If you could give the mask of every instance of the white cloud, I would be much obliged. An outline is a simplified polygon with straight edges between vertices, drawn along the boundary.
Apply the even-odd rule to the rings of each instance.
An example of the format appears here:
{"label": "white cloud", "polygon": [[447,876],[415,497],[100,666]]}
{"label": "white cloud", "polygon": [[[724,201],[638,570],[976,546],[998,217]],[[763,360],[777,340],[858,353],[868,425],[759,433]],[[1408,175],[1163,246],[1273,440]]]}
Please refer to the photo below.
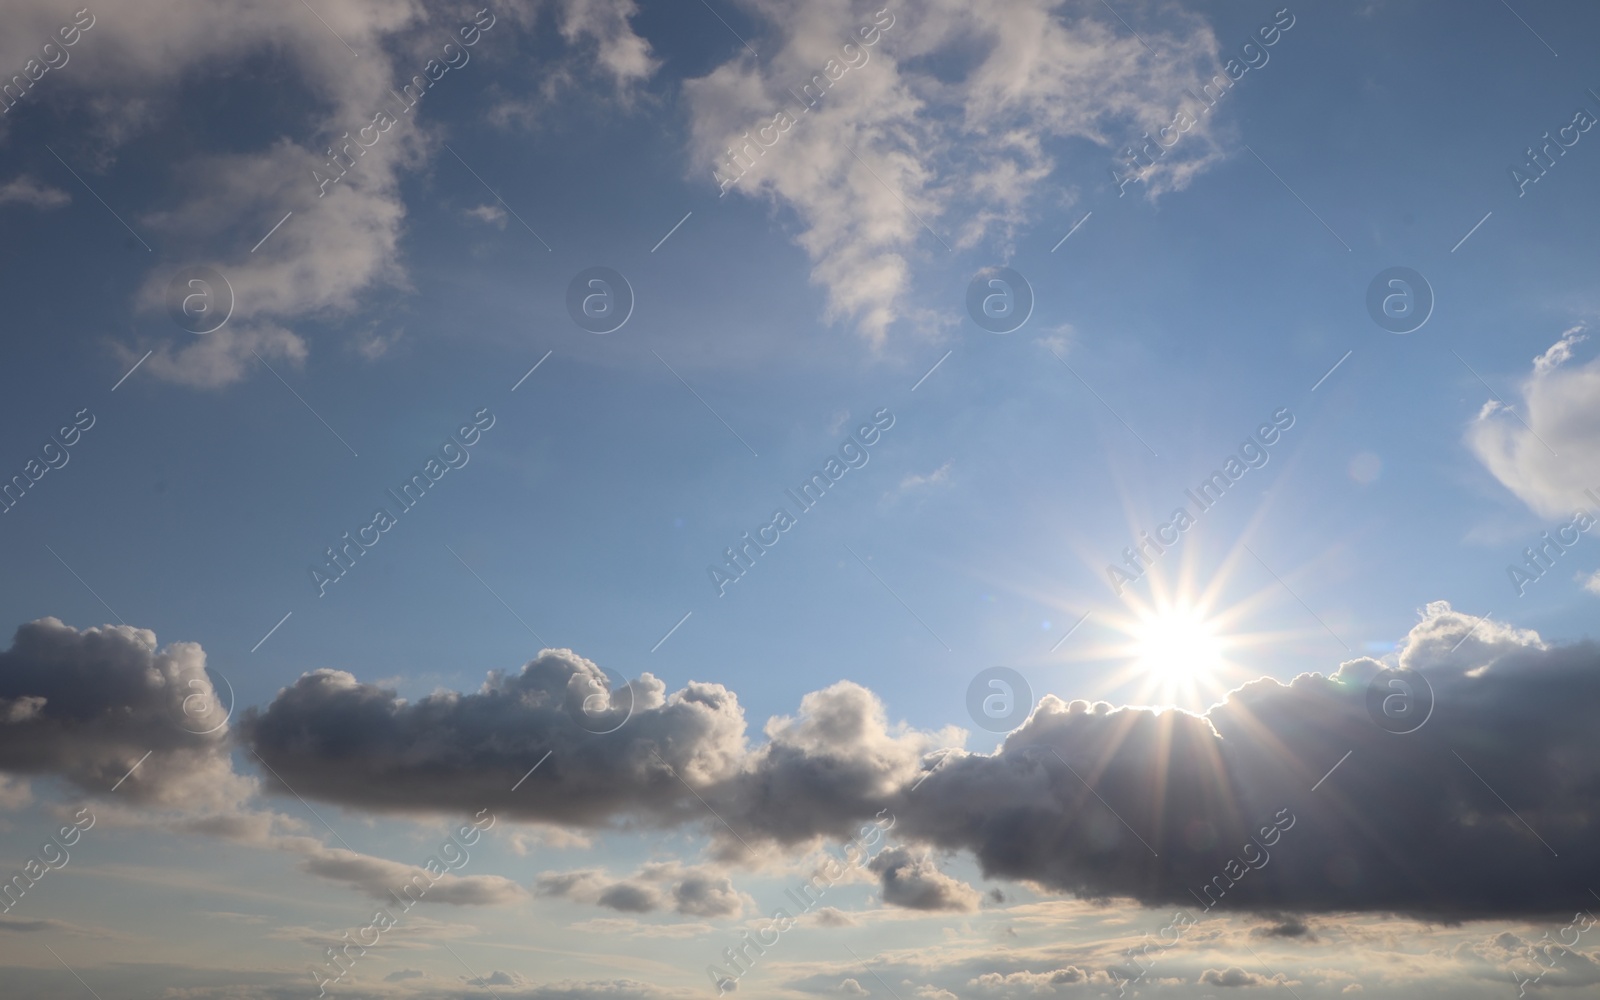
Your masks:
{"label": "white cloud", "polygon": [[[812,280],[826,289],[828,319],[851,321],[874,347],[885,346],[891,325],[908,317],[929,328],[938,324],[908,303],[913,262],[992,238],[1009,239],[1056,164],[1042,142],[1072,137],[1104,146],[1085,174],[1100,182],[1114,150],[1145,129],[1169,122],[1182,94],[1216,67],[1216,38],[1200,17],[1170,8],[1145,34],[1164,55],[1157,59],[1099,7],[1068,17],[1060,0],[1018,0],[989,4],[939,0],[892,10],[893,22],[869,48],[841,50],[841,43],[874,24],[872,15],[845,0],[765,0],[752,6],[764,19],[759,63],[740,48],[727,63],[684,85],[691,113],[691,164],[695,175],[716,186],[739,171],[729,165],[728,148],[745,146],[745,131],[768,146],[727,193],[763,198],[799,216],[798,242],[813,262]],[[1152,195],[1184,186],[1218,151],[1202,127],[1184,147],[1163,159],[1148,181]],[[817,75],[836,78],[811,108],[802,111],[800,88]],[[797,119],[793,125],[760,133],[782,109]]]}
{"label": "white cloud", "polygon": [[71,202],[71,197],[66,191],[43,184],[26,175],[22,175],[10,181],[0,185],[0,205],[11,203],[19,203],[38,209],[47,209],[61,207]]}
{"label": "white cloud", "polygon": [[[291,331],[270,323],[248,325],[231,321],[208,335],[190,336],[189,342],[162,342],[141,369],[161,379],[190,387],[216,389],[238,381],[258,354],[269,362],[284,361],[296,367],[304,363],[308,350],[304,340]],[[132,365],[142,354],[120,344],[113,344],[114,349],[124,364]]]}
{"label": "white cloud", "polygon": [[901,480],[897,491],[902,494],[910,491],[942,485],[948,481],[950,471],[953,465],[953,460],[948,460],[928,474],[910,473]]}
{"label": "white cloud", "polygon": [[[376,288],[407,289],[399,248],[406,212],[399,179],[437,152],[428,94],[406,113],[391,93],[442,53],[444,41],[473,20],[472,7],[432,14],[420,0],[342,0],[312,14],[303,4],[226,0],[198,5],[181,0],[140,0],[137,16],[95,26],[65,68],[46,77],[28,98],[31,103],[78,99],[90,115],[80,169],[90,173],[110,167],[118,147],[165,117],[177,86],[203,83],[208,74],[230,72],[251,55],[269,52],[293,63],[292,74],[316,101],[303,132],[247,152],[201,153],[173,161],[171,203],[156,210],[124,213],[162,252],[180,247],[186,259],[155,267],[137,298],[140,308],[159,313],[174,266],[209,265],[224,274],[235,290],[234,335],[192,345],[186,332],[139,344],[132,357],[156,348],[149,374],[189,386],[216,387],[243,378],[249,349],[303,360],[308,345],[283,327],[294,320],[349,311]],[[628,22],[637,9],[631,0],[555,0],[557,26],[569,46],[598,52],[595,64],[612,81],[630,86],[657,65]],[[16,0],[7,6],[7,30],[0,38],[0,67],[19,67],[64,23],[62,9],[52,0]],[[484,87],[487,73],[469,85],[472,57],[515,50],[519,32],[533,31],[542,3],[514,0],[458,66],[436,80],[439,88]],[[337,183],[320,186],[312,171],[328,176],[327,151],[363,134],[380,110],[397,118],[369,147],[349,146],[354,162]],[[19,201],[46,207],[65,203],[66,194],[20,178],[0,188],[0,203]],[[253,251],[252,247],[281,221],[283,225]]]}
{"label": "white cloud", "polygon": [[1523,402],[1511,408],[1490,399],[1467,429],[1466,442],[1492,475],[1536,513],[1547,518],[1570,516],[1577,506],[1595,506],[1583,493],[1600,485],[1600,383],[1600,357],[1578,365],[1571,364],[1575,346],[1586,339],[1582,325],[1568,329],[1556,343],[1533,360],[1532,371],[1517,385]]}
{"label": "white cloud", "polygon": [[487,224],[495,225],[497,228],[504,229],[506,224],[507,213],[500,205],[484,204],[466,210],[465,214]]}

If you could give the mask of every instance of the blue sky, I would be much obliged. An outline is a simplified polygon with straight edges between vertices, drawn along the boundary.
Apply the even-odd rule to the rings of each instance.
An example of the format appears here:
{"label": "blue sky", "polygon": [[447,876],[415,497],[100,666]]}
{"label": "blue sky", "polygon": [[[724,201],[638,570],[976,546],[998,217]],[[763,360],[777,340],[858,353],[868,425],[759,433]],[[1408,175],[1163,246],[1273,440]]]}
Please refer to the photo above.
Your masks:
{"label": "blue sky", "polygon": [[[19,635],[0,665],[0,842],[9,871],[82,806],[99,818],[65,866],[0,918],[0,958],[26,996],[120,996],[310,996],[324,946],[369,921],[372,890],[433,853],[479,779],[551,757],[517,793],[481,801],[498,819],[455,874],[327,992],[381,997],[710,995],[706,968],[883,805],[904,824],[828,895],[838,914],[787,934],[736,985],[759,995],[1218,995],[1291,986],[1298,996],[1497,996],[1530,969],[1524,948],[1583,906],[1545,884],[1591,877],[1594,672],[1600,557],[1581,527],[1538,574],[1525,558],[1583,509],[1600,518],[1600,385],[1590,288],[1600,68],[1583,43],[1598,26],[1583,4],[1368,4],[1362,9],[1023,0],[975,12],[956,4],[527,2],[480,8],[353,0],[193,10],[160,0],[89,12],[26,0],[0,43],[0,72],[60,59],[0,117],[0,281],[11,329],[0,377],[4,473],[32,483],[0,520],[0,599]],[[1227,860],[1222,842],[1283,806],[1320,833],[1286,832],[1283,861],[1130,987],[1121,955]],[[1471,871],[1487,827],[1540,865],[1542,841],[1567,864],[1467,898],[1390,895],[1330,874],[1430,852]],[[1266,761],[1378,771],[1402,743],[1443,800],[1374,829],[1360,802],[1280,801]],[[1108,571],[1278,413],[1281,434],[1141,579],[1119,590]],[[1144,725],[1216,735],[1228,802],[1157,783]],[[1060,775],[1061,824],[1009,811],[1045,792],[1023,782],[979,824],[963,788],[1008,790],[1032,746],[1089,771],[1099,803]],[[1434,681],[1439,722],[1399,738],[1365,720],[1362,691],[1402,668]],[[568,311],[569,284],[593,266],[620,273],[635,301],[620,329],[591,334]],[[1029,283],[1033,312],[1011,333],[988,333],[966,311],[969,284],[1004,266]],[[1368,312],[1368,287],[1391,267],[1420,273],[1434,305],[1420,329],[1392,334]],[[1119,196],[1126,147],[1163,126],[1231,65],[1239,79]],[[614,734],[574,727],[559,692],[602,671],[637,701]],[[167,309],[175,275],[198,266],[227,279],[226,323],[192,334]],[[1038,711],[996,731],[968,709],[980,670],[1019,672]],[[1322,757],[1308,674],[1358,716],[1350,760]],[[876,413],[882,433],[809,511],[789,498]],[[390,497],[475,415],[482,434],[410,511]],[[719,588],[709,571],[783,507],[795,521],[738,581]],[[383,507],[394,522],[339,581],[319,587],[310,571]],[[793,119],[736,185],[718,191],[728,148],[786,108]],[[184,697],[227,681],[231,714],[215,733],[183,732]],[[1538,986],[1575,995],[1600,979],[1587,935]],[[328,156],[382,110],[398,118],[319,196]],[[88,415],[64,465],[30,480],[53,433]],[[447,57],[455,64],[404,114],[394,90]],[[1135,874],[1142,808],[1149,838],[1187,853]],[[832,61],[838,77],[814,109],[789,94]],[[1516,180],[1548,132],[1562,148],[1536,183]],[[1541,718],[1549,745],[1517,742]]]}

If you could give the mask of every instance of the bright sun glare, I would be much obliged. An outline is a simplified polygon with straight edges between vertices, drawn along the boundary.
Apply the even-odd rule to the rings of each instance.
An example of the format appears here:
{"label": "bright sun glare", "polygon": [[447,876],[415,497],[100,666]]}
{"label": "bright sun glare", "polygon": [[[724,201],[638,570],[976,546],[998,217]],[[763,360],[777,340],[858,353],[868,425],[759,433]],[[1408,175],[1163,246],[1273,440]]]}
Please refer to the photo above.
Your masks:
{"label": "bright sun glare", "polygon": [[1216,635],[1215,627],[1192,608],[1175,607],[1142,616],[1133,636],[1135,667],[1148,683],[1167,689],[1205,684],[1223,661],[1222,643]]}
{"label": "bright sun glare", "polygon": [[1232,632],[1233,611],[1213,612],[1206,601],[1161,596],[1151,604],[1136,603],[1125,616],[1117,616],[1107,623],[1122,639],[1097,648],[1093,655],[1115,661],[1117,668],[1106,680],[1108,690],[1119,690],[1130,703],[1202,711],[1249,674],[1230,658],[1233,649],[1250,643],[1253,637]]}

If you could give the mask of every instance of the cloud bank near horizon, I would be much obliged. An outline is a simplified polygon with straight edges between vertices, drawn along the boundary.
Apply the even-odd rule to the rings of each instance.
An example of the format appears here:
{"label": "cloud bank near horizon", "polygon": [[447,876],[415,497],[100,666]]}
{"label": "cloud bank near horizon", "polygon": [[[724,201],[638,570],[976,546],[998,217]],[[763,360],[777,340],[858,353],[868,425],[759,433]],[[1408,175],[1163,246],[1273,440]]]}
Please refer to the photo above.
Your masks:
{"label": "cloud bank near horizon", "polygon": [[[1398,664],[1427,676],[1438,708],[1423,730],[1399,737],[1376,727],[1366,712],[1367,683],[1385,666],[1365,656],[1285,684],[1263,678],[1240,687],[1204,715],[1045,697],[994,754],[935,750],[964,743],[965,732],[894,725],[876,694],[846,680],[804,696],[795,716],[772,717],[754,742],[736,695],[718,683],[691,682],[672,694],[649,673],[610,694],[610,706],[586,715],[581,705],[606,675],[573,651],[547,649],[516,673],[492,673],[476,692],[439,692],[413,702],[338,670],[314,670],[212,734],[184,731],[181,699],[208,681],[197,644],[157,645],[153,632],[122,626],[79,631],[50,618],[24,625],[0,659],[0,770],[23,777],[56,777],[99,797],[149,749],[154,753],[123,786],[136,805],[225,814],[261,790],[379,814],[454,815],[487,808],[503,819],[578,829],[703,829],[716,859],[731,868],[749,863],[752,848],[791,856],[849,836],[886,809],[895,819],[896,853],[875,864],[886,904],[918,909],[972,909],[975,892],[939,871],[929,852],[969,853],[985,875],[1080,897],[1192,906],[1205,886],[1226,887],[1219,908],[1284,914],[1383,911],[1450,921],[1558,912],[1571,906],[1572,887],[1600,881],[1600,868],[1577,847],[1592,837],[1600,793],[1600,757],[1589,722],[1600,699],[1600,645],[1550,645],[1533,632],[1468,617],[1441,602],[1428,606],[1397,654]],[[735,889],[710,870],[674,870],[607,882],[598,873],[554,874],[537,891],[633,912],[734,913],[744,908]],[[299,851],[332,878],[362,887],[374,862]],[[491,901],[523,897],[513,884],[471,885],[462,892]],[[247,774],[236,771],[229,750],[242,747]],[[271,769],[253,776],[255,755]]]}

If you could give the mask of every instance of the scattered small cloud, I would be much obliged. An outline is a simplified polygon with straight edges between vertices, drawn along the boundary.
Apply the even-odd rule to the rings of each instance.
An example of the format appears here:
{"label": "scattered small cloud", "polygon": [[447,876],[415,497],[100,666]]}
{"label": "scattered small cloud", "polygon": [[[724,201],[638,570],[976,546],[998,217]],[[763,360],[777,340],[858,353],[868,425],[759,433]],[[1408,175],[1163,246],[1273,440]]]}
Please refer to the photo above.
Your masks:
{"label": "scattered small cloud", "polygon": [[[220,389],[243,378],[248,368],[257,364],[257,358],[299,368],[309,354],[305,341],[292,331],[272,323],[251,324],[231,322],[210,333],[202,335],[184,335],[185,339],[165,342],[157,347],[139,371],[162,380],[193,388]],[[132,366],[146,353],[120,344],[112,344],[123,365]]]}
{"label": "scattered small cloud", "polygon": [[404,329],[398,327],[387,333],[381,333],[372,328],[356,335],[355,349],[360,356],[369,361],[375,361],[387,354],[404,336]]}
{"label": "scattered small cloud", "polygon": [[825,906],[814,911],[814,919],[817,924],[824,927],[847,927],[856,926],[858,922],[855,917],[835,907]]}
{"label": "scattered small cloud", "polygon": [[500,229],[505,229],[507,214],[504,208],[499,205],[486,203],[466,210],[465,214],[486,224],[493,225]]}
{"label": "scattered small cloud", "polygon": [[1197,982],[1202,985],[1208,985],[1229,988],[1245,988],[1275,985],[1277,980],[1253,973],[1236,966],[1223,969],[1207,969],[1203,971]]}
{"label": "scattered small cloud", "polygon": [[914,856],[906,847],[886,849],[874,858],[868,868],[879,875],[884,903],[889,905],[918,910],[937,911],[970,911],[978,907],[979,894],[972,887],[940,871],[929,854]]}
{"label": "scattered small cloud", "polygon": [[949,478],[950,471],[953,465],[953,460],[947,460],[936,469],[926,474],[908,474],[901,481],[896,492],[901,495],[911,492],[931,488],[945,484]]}
{"label": "scattered small cloud", "polygon": [[51,209],[61,207],[71,202],[71,196],[66,191],[37,182],[27,175],[23,175],[0,185],[0,206],[13,203],[25,205],[37,209]]}

